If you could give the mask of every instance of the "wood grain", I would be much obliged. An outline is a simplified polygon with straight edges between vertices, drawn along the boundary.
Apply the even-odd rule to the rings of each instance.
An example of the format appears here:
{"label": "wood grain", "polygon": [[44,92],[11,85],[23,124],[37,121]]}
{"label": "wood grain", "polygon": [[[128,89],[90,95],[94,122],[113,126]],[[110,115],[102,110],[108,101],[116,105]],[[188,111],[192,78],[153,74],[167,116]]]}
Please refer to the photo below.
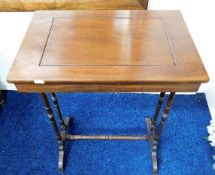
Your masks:
{"label": "wood grain", "polygon": [[[162,66],[174,65],[175,58],[172,54],[173,50],[172,51],[169,45],[169,40],[166,36],[166,31],[160,18],[141,18],[137,19],[127,18],[104,18],[94,19],[96,18],[89,19],[75,18],[77,19],[69,18],[54,18],[45,49],[41,61],[40,66],[101,66],[99,65],[108,66],[136,66],[147,65]],[[162,60],[157,58],[162,57]]]}
{"label": "wood grain", "polygon": [[[98,10],[96,11],[37,11],[34,17],[8,76],[8,81],[17,84],[18,90],[35,91],[43,91],[42,88],[46,91],[58,91],[58,88],[63,91],[74,91],[79,89],[83,91],[153,91],[197,91],[200,84],[209,80],[207,73],[181,15],[179,11],[149,11],[139,10],[125,11]],[[34,85],[35,80],[38,82],[44,82],[44,85]],[[57,19],[56,23],[53,21]]]}
{"label": "wood grain", "polygon": [[21,84],[16,84],[16,87],[18,91],[23,92],[158,92],[162,91],[171,92],[177,90],[177,92],[193,92],[197,91],[200,85],[200,83],[180,83],[176,84],[176,83],[172,84],[168,83],[158,84],[152,84],[148,83],[144,84],[51,84],[43,85],[27,84],[23,84],[19,83]]}
{"label": "wood grain", "polygon": [[80,9],[78,10],[85,9],[90,10],[101,9],[105,10],[110,9],[127,9],[125,10],[134,9],[147,9],[148,1],[149,0],[1,0],[0,3],[0,10],[3,11],[25,11],[46,10],[54,10],[52,9],[59,10],[75,10]]}

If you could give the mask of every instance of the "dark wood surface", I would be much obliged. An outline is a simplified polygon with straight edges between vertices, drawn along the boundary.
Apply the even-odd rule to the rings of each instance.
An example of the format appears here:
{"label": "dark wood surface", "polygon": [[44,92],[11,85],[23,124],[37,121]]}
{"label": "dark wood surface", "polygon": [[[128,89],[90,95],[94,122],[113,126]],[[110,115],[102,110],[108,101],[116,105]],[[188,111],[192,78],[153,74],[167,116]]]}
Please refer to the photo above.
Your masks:
{"label": "dark wood surface", "polygon": [[[169,45],[168,39],[166,35],[162,20],[158,18],[105,18],[93,18],[89,19],[83,18],[84,19],[76,18],[66,18],[56,17],[53,22],[48,41],[39,66],[75,66],[73,67],[82,66],[156,66],[163,66],[174,65],[175,61],[170,48]],[[162,59],[158,59],[161,55]],[[156,33],[153,31],[156,30]]]}
{"label": "dark wood surface", "polygon": [[23,92],[76,92],[161,92],[159,91],[173,92],[177,90],[177,92],[187,92],[185,91],[192,92],[198,90],[200,83],[139,83],[141,84],[132,83],[128,84],[124,83],[97,83],[99,84],[93,83],[84,83],[80,84],[76,83],[70,83],[64,84],[58,83],[41,85],[37,84],[21,83],[20,84],[16,84],[18,91]]}
{"label": "dark wood surface", "polygon": [[152,11],[140,10],[126,11],[99,10],[95,11],[38,11],[34,16],[31,24],[8,76],[8,81],[16,84],[19,91],[26,91],[28,92],[37,91],[41,92],[46,91],[173,91],[197,91],[202,82],[207,82],[209,79],[201,60],[181,15],[179,11]]}
{"label": "dark wood surface", "polygon": [[56,9],[60,10],[65,9],[63,10],[68,10],[75,9],[73,10],[82,9],[88,10],[93,9],[122,9],[127,9],[125,10],[132,9],[147,9],[148,1],[149,0],[1,0],[0,3],[0,11],[24,11],[45,10],[51,10]]}

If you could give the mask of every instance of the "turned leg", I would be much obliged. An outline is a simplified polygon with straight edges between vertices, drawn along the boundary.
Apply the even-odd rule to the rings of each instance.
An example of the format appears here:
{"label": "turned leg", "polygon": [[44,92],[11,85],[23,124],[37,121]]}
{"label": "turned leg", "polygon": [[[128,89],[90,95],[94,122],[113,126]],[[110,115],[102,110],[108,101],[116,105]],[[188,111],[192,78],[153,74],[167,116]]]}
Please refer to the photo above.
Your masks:
{"label": "turned leg", "polygon": [[45,93],[41,93],[42,100],[44,104],[44,108],[45,108],[48,114],[49,119],[52,125],[55,132],[56,137],[57,137],[59,149],[59,156],[58,169],[61,171],[63,171],[63,167],[64,151],[64,139],[62,137],[57,125],[51,108],[47,97]]}
{"label": "turned leg", "polygon": [[162,130],[167,118],[172,104],[175,96],[175,92],[171,92],[167,101],[167,103],[162,116],[161,120],[157,129],[155,128],[153,131],[153,137],[151,141],[152,158],[153,168],[153,174],[156,175],[157,175],[158,171],[157,154],[157,150],[158,140],[160,136]]}
{"label": "turned leg", "polygon": [[57,136],[58,141],[62,141],[62,138],[59,130],[54,117],[53,113],[51,108],[47,97],[45,93],[41,93],[42,100],[44,104],[44,108],[45,108],[48,114],[49,119],[52,125],[55,132],[56,138]]}
{"label": "turned leg", "polygon": [[166,119],[169,113],[171,106],[172,105],[175,94],[174,92],[170,93],[169,97],[160,122],[158,128],[156,128],[155,124],[157,120],[165,95],[165,94],[163,91],[160,95],[160,97],[154,114],[153,119],[151,118],[146,118],[147,129],[149,134],[151,146],[151,151],[153,170],[153,175],[157,175],[158,171],[157,153],[158,140],[160,136],[161,132],[166,121]]}
{"label": "turned leg", "polygon": [[160,110],[165,97],[165,92],[161,92],[160,95],[157,105],[153,118],[153,121],[155,125],[160,111]]}
{"label": "turned leg", "polygon": [[155,134],[154,130],[155,128],[153,127],[152,120],[151,118],[146,118],[145,120],[147,127],[149,138],[150,136],[151,152],[152,165],[153,171],[153,175],[157,175],[158,171],[157,155],[157,147],[158,143],[156,139],[155,138]]}
{"label": "turned leg", "polygon": [[165,97],[165,92],[161,92],[160,95],[156,108],[155,112],[153,116],[153,118],[150,118],[146,119],[147,127],[149,133],[151,137],[150,141],[151,145],[151,154],[153,169],[153,174],[156,175],[158,172],[157,154],[157,147],[158,143],[156,139],[155,138],[155,127],[157,119]]}
{"label": "turned leg", "polygon": [[154,131],[154,130],[158,116],[160,112],[160,110],[162,106],[165,96],[166,93],[165,92],[161,92],[160,95],[159,100],[158,100],[155,112],[153,116],[153,118],[150,118],[151,122],[150,129],[153,133]]}
{"label": "turned leg", "polygon": [[57,98],[55,93],[51,93],[51,97],[55,107],[58,117],[59,121],[60,121],[61,129],[65,129],[66,127],[63,119],[62,114],[60,110],[60,109]]}
{"label": "turned leg", "polygon": [[167,101],[166,107],[165,108],[160,122],[158,127],[156,131],[156,137],[159,138],[162,130],[167,118],[172,104],[175,96],[175,92],[171,92]]}

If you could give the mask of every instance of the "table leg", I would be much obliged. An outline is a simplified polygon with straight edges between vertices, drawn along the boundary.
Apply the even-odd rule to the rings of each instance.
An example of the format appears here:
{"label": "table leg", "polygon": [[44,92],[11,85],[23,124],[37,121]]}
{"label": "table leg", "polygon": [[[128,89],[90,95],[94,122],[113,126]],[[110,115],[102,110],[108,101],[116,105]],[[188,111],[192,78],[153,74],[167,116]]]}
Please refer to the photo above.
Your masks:
{"label": "table leg", "polygon": [[[149,118],[146,118],[146,122],[148,131],[150,136],[151,136],[150,143],[151,141],[151,152],[152,156],[153,172],[154,175],[157,175],[158,171],[157,155],[157,151],[158,141],[162,130],[165,123],[170,110],[171,106],[172,105],[175,94],[175,92],[171,92],[167,101],[166,107],[165,108],[160,122],[158,128],[156,127],[155,122],[156,122],[158,114],[159,114],[163,99],[164,99],[165,93],[161,93],[160,96],[160,97],[156,110],[155,114],[153,119]],[[155,118],[156,120],[154,120]]]}
{"label": "table leg", "polygon": [[59,120],[61,125],[61,129],[66,129],[66,128],[62,115],[58,102],[56,95],[56,93],[51,93],[51,97],[55,107],[58,117]]}
{"label": "table leg", "polygon": [[57,140],[61,142],[62,140],[62,138],[59,130],[54,117],[52,110],[47,97],[45,93],[41,93],[42,100],[44,104],[44,108],[45,108],[48,114],[49,119],[52,125],[55,132],[55,134],[57,138]]}
{"label": "table leg", "polygon": [[[58,127],[55,119],[50,105],[47,97],[45,93],[41,93],[42,100],[44,104],[44,106],[48,114],[48,116],[55,132],[56,137],[57,137],[59,149],[59,156],[58,167],[59,171],[63,171],[64,165],[64,152],[65,142],[65,138],[64,136],[68,130],[68,127],[70,123],[70,118],[66,118],[64,122],[63,121],[65,127],[63,129],[62,127],[61,133]],[[59,109],[59,106],[58,107]],[[59,110],[60,112],[60,109]]]}
{"label": "table leg", "polygon": [[65,126],[66,127],[61,130],[61,134],[63,141],[64,142],[59,142],[59,154],[58,169],[61,172],[65,171],[64,170],[64,160],[65,144],[66,142],[65,137],[67,133],[68,135],[69,127],[70,126],[72,122],[72,118],[66,117],[68,118],[65,118],[64,122]]}
{"label": "table leg", "polygon": [[165,108],[160,122],[157,130],[156,131],[156,137],[159,138],[162,130],[167,118],[172,104],[175,96],[175,92],[171,92],[170,94]]}
{"label": "table leg", "polygon": [[152,157],[153,173],[155,175],[157,175],[158,171],[157,155],[157,151],[158,141],[164,124],[169,113],[170,108],[172,104],[175,94],[174,92],[170,93],[167,103],[165,108],[159,125],[157,129],[156,124],[156,123],[158,116],[160,112],[161,107],[163,103],[163,101],[165,97],[165,92],[161,92],[160,95],[160,97],[158,101],[154,115],[152,118],[149,117],[145,119],[147,127],[149,138],[150,136],[151,150]]}
{"label": "table leg", "polygon": [[98,135],[100,136],[92,135],[72,135],[68,134],[68,132],[69,126],[72,120],[73,119],[68,117],[64,121],[63,119],[57,99],[55,93],[52,93],[52,99],[56,109],[61,126],[61,132],[58,128],[47,97],[45,93],[41,93],[45,108],[47,111],[50,120],[54,129],[56,136],[58,140],[59,148],[59,156],[58,169],[63,172],[64,152],[65,142],[69,140],[89,140],[93,139],[104,140],[143,140],[150,141],[151,145],[152,162],[153,166],[153,175],[157,175],[158,171],[157,154],[157,147],[160,135],[167,118],[168,115],[175,95],[175,92],[171,92],[167,101],[167,103],[162,116],[159,124],[157,128],[156,123],[165,96],[165,92],[161,92],[160,97],[157,104],[155,112],[153,117],[149,117],[145,119],[147,127],[148,132],[146,135],[142,136],[114,136],[102,135],[104,136]]}
{"label": "table leg", "polygon": [[153,173],[155,175],[157,175],[158,171],[157,156],[157,147],[158,143],[157,140],[153,139],[155,138],[155,133],[154,131],[155,129],[153,125],[153,119],[151,118],[146,118],[145,121],[147,126],[148,134],[150,137],[150,141],[149,139],[151,146],[151,152],[152,156],[151,159],[152,157]]}
{"label": "table leg", "polygon": [[63,119],[59,104],[57,98],[56,94],[54,91],[52,94],[51,92],[51,97],[55,107],[61,127],[61,135],[63,140],[64,141],[59,143],[59,158],[58,167],[59,171],[63,171],[64,164],[64,160],[65,144],[65,137],[68,132],[69,128],[69,126],[70,126],[72,122],[72,118],[70,117],[65,118],[65,120]]}
{"label": "table leg", "polygon": [[153,118],[153,122],[155,123],[153,123],[155,126],[160,110],[163,103],[163,101],[165,97],[165,92],[161,92],[160,94],[160,98],[159,98],[155,112]]}

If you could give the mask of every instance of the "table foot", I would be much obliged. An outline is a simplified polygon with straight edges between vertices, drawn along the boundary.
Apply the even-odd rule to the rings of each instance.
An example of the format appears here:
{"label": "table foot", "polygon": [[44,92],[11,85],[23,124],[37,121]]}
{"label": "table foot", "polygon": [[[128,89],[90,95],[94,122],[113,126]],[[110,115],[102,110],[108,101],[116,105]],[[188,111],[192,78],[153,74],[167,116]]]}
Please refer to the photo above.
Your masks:
{"label": "table foot", "polygon": [[72,117],[68,117],[64,119],[64,122],[65,126],[66,127],[62,128],[61,133],[62,141],[60,141],[58,142],[59,152],[58,167],[59,172],[63,172],[64,170],[64,162],[65,146],[65,138],[66,134],[68,134],[70,126],[71,126],[73,120]]}
{"label": "table foot", "polygon": [[61,142],[59,144],[59,155],[58,164],[58,168],[59,172],[63,172],[64,170],[64,144],[65,143]]}
{"label": "table foot", "polygon": [[157,155],[157,142],[156,142],[152,144],[151,144],[152,158],[153,171],[153,175],[157,175],[158,171]]}
{"label": "table foot", "polygon": [[152,167],[153,175],[157,175],[158,171],[158,167],[157,154],[157,148],[158,142],[156,141],[155,128],[154,123],[155,123],[151,117],[147,117],[145,120],[147,127],[149,138],[150,136],[151,151]]}

